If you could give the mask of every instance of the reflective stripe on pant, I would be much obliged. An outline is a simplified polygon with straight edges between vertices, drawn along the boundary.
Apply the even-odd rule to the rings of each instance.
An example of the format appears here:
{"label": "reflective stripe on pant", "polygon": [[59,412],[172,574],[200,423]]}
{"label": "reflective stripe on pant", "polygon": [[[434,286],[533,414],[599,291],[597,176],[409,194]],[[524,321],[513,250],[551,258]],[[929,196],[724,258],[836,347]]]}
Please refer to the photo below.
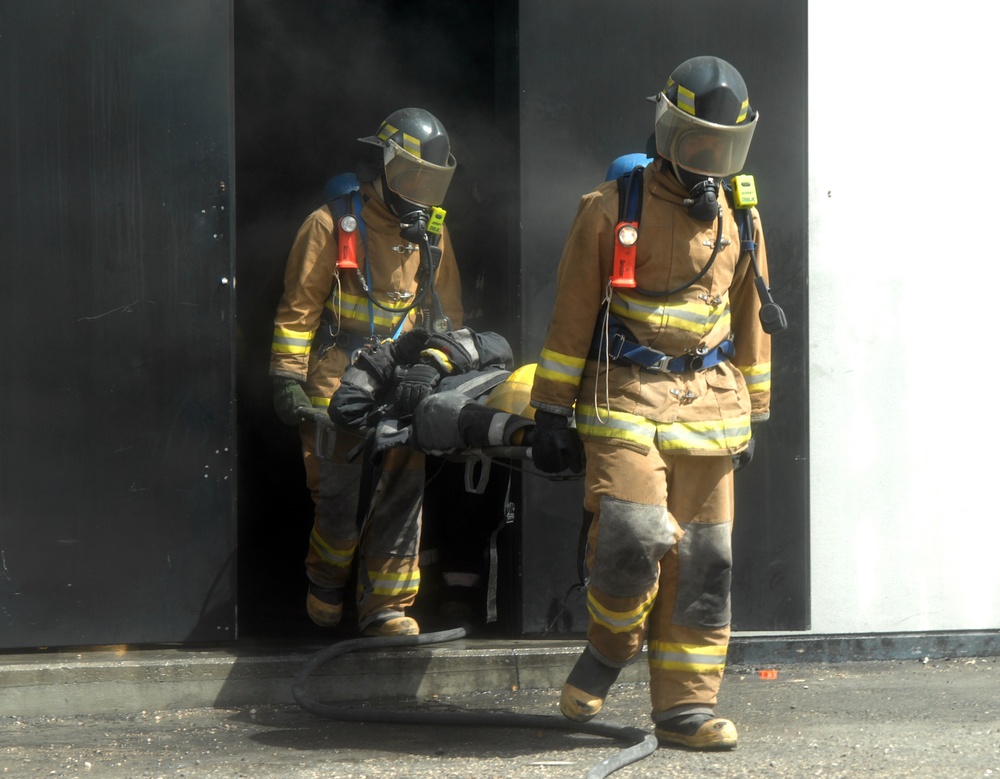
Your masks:
{"label": "reflective stripe on pant", "polygon": [[347,462],[347,454],[360,442],[357,437],[339,432],[331,457],[324,461],[315,452],[315,426],[303,423],[300,432],[307,483],[315,506],[314,521],[305,563],[308,579],[321,587],[344,587],[349,582],[355,557],[359,557],[358,596],[359,624],[364,627],[369,617],[378,612],[402,613],[415,599],[419,585],[418,559],[424,482],[424,456],[415,450],[398,448],[387,450],[359,547],[357,512],[362,471],[361,461]]}
{"label": "reflective stripe on pant", "polygon": [[587,462],[585,508],[595,515],[588,536],[587,562],[591,575],[588,591],[589,643],[612,665],[627,663],[638,654],[646,638],[654,715],[693,705],[713,706],[721,683],[729,637],[732,523],[734,510],[732,464],[730,456],[669,456],[652,449],[645,454],[607,444],[586,442]]}

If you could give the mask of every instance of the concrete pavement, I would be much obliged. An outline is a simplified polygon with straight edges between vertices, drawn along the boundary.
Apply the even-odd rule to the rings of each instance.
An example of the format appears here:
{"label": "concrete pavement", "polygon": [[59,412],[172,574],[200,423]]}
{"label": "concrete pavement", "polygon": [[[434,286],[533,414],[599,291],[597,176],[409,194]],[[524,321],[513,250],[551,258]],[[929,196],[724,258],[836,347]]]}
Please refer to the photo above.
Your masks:
{"label": "concrete pavement", "polygon": [[[0,777],[288,777],[295,779],[418,777],[486,779],[493,777],[581,777],[625,745],[603,737],[540,728],[448,727],[334,721],[302,710],[292,698],[292,679],[326,644],[235,646],[228,647],[131,649],[115,648],[0,655]],[[954,651],[940,657],[915,638],[896,659],[860,660],[849,657],[862,646],[827,640],[736,638],[719,709],[739,725],[741,746],[732,753],[704,754],[665,749],[613,773],[614,779],[661,776],[684,777],[1000,777],[1000,656],[973,656]],[[465,639],[428,647],[377,650],[343,656],[317,670],[309,683],[310,695],[330,704],[412,711],[500,712],[557,717],[558,690],[583,643],[576,640],[487,641]],[[627,669],[599,720],[648,730],[648,688],[644,663]],[[992,646],[990,633],[969,644],[972,649]],[[761,671],[776,671],[775,678],[761,678]]]}

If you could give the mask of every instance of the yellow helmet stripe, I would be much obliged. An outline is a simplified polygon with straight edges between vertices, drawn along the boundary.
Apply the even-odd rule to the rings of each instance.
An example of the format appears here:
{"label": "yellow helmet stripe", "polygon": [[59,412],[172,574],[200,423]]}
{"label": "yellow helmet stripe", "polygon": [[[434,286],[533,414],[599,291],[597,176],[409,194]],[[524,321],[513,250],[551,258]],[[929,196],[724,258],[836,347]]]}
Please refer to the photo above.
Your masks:
{"label": "yellow helmet stripe", "polygon": [[743,101],[741,108],[741,111],[736,121],[736,124],[739,124],[746,120],[749,108],[749,103],[748,99]]}
{"label": "yellow helmet stripe", "polygon": [[692,116],[696,116],[695,101],[695,93],[678,84],[677,93],[677,107]]}

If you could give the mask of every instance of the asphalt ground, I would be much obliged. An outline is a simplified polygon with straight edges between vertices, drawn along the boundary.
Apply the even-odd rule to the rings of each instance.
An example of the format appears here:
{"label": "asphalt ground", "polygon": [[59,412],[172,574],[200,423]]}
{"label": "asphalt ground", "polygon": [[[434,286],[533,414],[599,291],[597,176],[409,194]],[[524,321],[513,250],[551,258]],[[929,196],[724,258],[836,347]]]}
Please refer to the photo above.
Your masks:
{"label": "asphalt ground", "polygon": [[[235,706],[153,708],[129,713],[94,712],[82,715],[0,716],[0,776],[6,778],[69,777],[132,779],[151,777],[318,779],[498,779],[582,777],[627,745],[608,738],[540,727],[404,725],[343,722],[317,715],[286,701]],[[741,744],[732,752],[700,753],[666,747],[611,774],[616,779],[663,777],[678,779],[745,777],[857,777],[1000,778],[1000,657],[785,664],[773,669],[733,665],[727,671],[718,712],[738,724]],[[510,688],[338,703],[355,711],[446,712],[472,716],[485,712],[545,715],[557,720],[558,687],[523,689],[512,683]],[[598,721],[650,730],[648,685],[642,681],[616,684]],[[776,678],[761,678],[760,670],[776,670]],[[380,655],[379,664],[394,662]]]}

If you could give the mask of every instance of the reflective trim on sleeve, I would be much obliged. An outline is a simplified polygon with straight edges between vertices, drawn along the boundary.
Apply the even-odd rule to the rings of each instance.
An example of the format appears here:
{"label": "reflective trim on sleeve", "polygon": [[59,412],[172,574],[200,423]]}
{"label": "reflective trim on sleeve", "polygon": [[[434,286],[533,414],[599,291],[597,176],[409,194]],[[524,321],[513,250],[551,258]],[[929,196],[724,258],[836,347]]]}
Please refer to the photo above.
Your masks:
{"label": "reflective trim on sleeve", "polygon": [[541,352],[540,358],[536,372],[536,378],[544,378],[566,384],[579,385],[586,362],[586,358],[578,358],[565,355],[543,348]]}
{"label": "reflective trim on sleeve", "polygon": [[373,594],[381,596],[389,596],[415,593],[419,590],[420,578],[419,570],[398,573],[374,571],[369,570],[368,574]]}
{"label": "reflective trim on sleeve", "polygon": [[587,603],[588,610],[593,620],[613,633],[623,633],[639,628],[646,620],[654,604],[655,596],[642,602],[635,608],[628,611],[619,612],[607,608],[598,603],[592,594],[588,592]]}
{"label": "reflective trim on sleeve", "polygon": [[751,366],[736,366],[743,376],[749,392],[761,392],[770,390],[771,380],[771,363],[767,362]]}
{"label": "reflective trim on sleeve", "polygon": [[271,349],[273,353],[309,355],[315,332],[302,332],[275,326],[273,336]]}
{"label": "reflective trim on sleeve", "polygon": [[644,323],[661,329],[673,328],[698,334],[706,334],[720,326],[726,328],[730,327],[731,315],[727,295],[722,297],[716,305],[698,301],[659,304],[631,296],[618,291],[613,297],[611,303],[611,311],[622,319]]}
{"label": "reflective trim on sleeve", "polygon": [[672,671],[678,671],[702,674],[722,674],[725,666],[728,645],[716,645],[702,646],[651,641],[648,645],[649,664],[651,668]]}

